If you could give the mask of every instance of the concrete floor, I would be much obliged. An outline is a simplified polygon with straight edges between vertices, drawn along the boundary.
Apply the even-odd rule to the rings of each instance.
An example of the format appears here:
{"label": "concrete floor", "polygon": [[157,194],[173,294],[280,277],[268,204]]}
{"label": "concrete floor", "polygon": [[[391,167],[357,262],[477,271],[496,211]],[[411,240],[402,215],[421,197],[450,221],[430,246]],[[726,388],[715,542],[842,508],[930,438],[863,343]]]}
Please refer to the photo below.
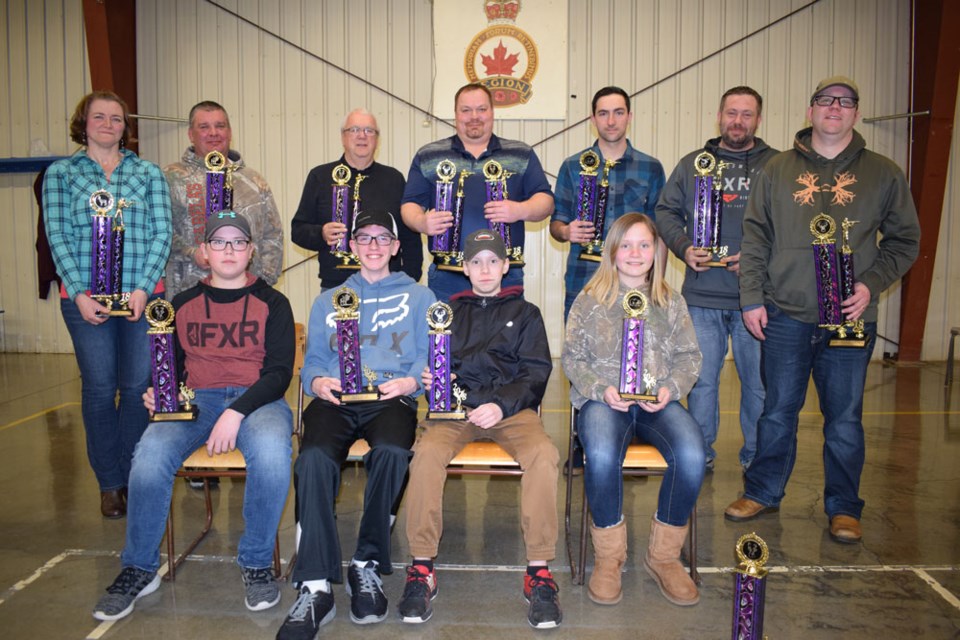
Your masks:
{"label": "concrete floor", "polygon": [[[538,632],[527,627],[520,587],[524,558],[518,521],[518,482],[513,478],[451,477],[446,490],[446,531],[438,561],[440,590],[433,619],[424,625],[403,625],[393,612],[404,583],[401,566],[384,580],[392,614],[383,624],[360,627],[348,621],[349,599],[337,584],[338,617],[321,631],[320,637],[419,638],[553,637],[558,638],[726,638],[731,634],[734,544],[739,535],[755,530],[770,546],[765,628],[768,638],[959,638],[960,630],[960,379],[945,395],[943,363],[914,367],[870,366],[864,416],[869,451],[862,481],[864,544],[843,546],[830,541],[822,508],[821,423],[813,390],[801,417],[799,458],[780,512],[741,526],[723,520],[723,510],[741,488],[736,417],[738,382],[728,366],[723,381],[721,436],[716,470],[706,476],[699,503],[702,598],[698,606],[680,609],[664,600],[640,564],[659,480],[629,480],[625,506],[631,549],[624,578],[625,599],[616,607],[599,607],[588,600],[585,587],[572,586],[562,535],[553,568],[560,587],[565,620],[558,630]],[[97,488],[86,459],[76,365],[72,356],[0,354],[0,492],[0,638],[272,638],[296,595],[287,587],[280,605],[266,612],[248,613],[242,602],[242,584],[233,558],[241,529],[242,482],[225,480],[215,494],[215,530],[178,573],[176,582],[139,601],[133,615],[116,623],[97,623],[89,611],[118,571],[126,521],[107,521],[99,516]],[[363,469],[346,468],[338,512],[345,554],[353,550],[364,480]],[[555,370],[543,409],[546,427],[565,458],[568,407],[562,374]],[[178,481],[174,501],[180,546],[202,524],[203,495]],[[289,502],[281,525],[281,552],[286,559],[293,547],[293,508]],[[402,509],[393,546],[397,563],[407,560]],[[557,508],[562,518],[563,482]]]}

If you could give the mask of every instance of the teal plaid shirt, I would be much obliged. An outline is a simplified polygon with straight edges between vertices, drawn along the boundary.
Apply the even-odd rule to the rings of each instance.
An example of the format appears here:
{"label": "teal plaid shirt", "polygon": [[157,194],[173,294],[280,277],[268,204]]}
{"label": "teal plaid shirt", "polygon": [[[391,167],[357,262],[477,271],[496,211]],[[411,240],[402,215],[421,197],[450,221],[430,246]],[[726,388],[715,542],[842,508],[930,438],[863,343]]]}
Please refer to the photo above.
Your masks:
{"label": "teal plaid shirt", "polygon": [[171,208],[167,183],[159,167],[138,157],[127,149],[122,152],[123,157],[108,182],[100,166],[81,150],[71,156],[51,164],[45,175],[43,186],[43,211],[47,234],[55,265],[70,299],[91,289],[92,233],[91,217],[94,212],[88,201],[93,192],[104,188],[113,195],[115,202],[121,198],[133,203],[122,211],[124,225],[123,290],[129,292],[139,289],[152,294],[163,273],[172,241]]}

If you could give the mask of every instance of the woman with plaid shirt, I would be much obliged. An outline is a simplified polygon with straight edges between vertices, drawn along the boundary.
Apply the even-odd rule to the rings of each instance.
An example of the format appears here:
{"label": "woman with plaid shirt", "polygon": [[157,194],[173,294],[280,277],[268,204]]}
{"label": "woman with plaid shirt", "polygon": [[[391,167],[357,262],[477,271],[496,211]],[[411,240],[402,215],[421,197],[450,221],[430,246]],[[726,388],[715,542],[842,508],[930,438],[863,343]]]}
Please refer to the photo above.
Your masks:
{"label": "woman with plaid shirt", "polygon": [[[84,147],[69,157],[53,163],[46,173],[43,188],[44,220],[54,261],[61,279],[61,310],[73,343],[82,379],[82,413],[86,432],[88,457],[101,489],[101,514],[109,519],[123,517],[126,512],[126,488],[133,449],[147,425],[147,412],[140,399],[150,379],[150,357],[144,309],[149,299],[163,292],[162,273],[169,254],[172,233],[170,203],[166,180],[157,166],[141,159],[125,148],[131,134],[128,107],[116,93],[99,91],[86,95],[78,104],[70,123],[71,139]],[[91,195],[100,190],[106,190],[117,204],[124,199],[123,215],[124,237],[122,273],[122,289],[132,316],[110,317],[108,308],[90,296],[92,252]]]}

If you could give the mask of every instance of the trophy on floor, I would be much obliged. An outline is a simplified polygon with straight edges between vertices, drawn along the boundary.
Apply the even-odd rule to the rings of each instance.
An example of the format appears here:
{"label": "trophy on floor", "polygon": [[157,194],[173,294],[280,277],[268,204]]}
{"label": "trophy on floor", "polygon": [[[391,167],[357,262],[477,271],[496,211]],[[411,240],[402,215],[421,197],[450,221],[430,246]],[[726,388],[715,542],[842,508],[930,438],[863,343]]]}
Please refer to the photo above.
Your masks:
{"label": "trophy on floor", "polygon": [[602,174],[598,180],[598,173],[600,166],[600,156],[591,149],[581,154],[579,162],[582,169],[578,189],[577,220],[590,222],[595,226],[594,237],[588,242],[582,244],[582,250],[579,256],[580,260],[599,262],[602,258],[604,226],[609,197],[609,172],[618,162],[609,160],[603,163]]}
{"label": "trophy on floor", "polygon": [[122,292],[123,251],[125,232],[121,210],[133,203],[122,199],[116,202],[117,210],[116,215],[111,215],[115,202],[113,195],[102,188],[91,195],[89,203],[94,212],[92,216],[91,297],[109,310],[102,314],[113,317],[122,316],[132,316],[132,310],[128,309],[129,295]]}
{"label": "trophy on floor", "polygon": [[[427,308],[427,322],[429,326],[429,370],[433,377],[429,396],[428,419],[452,420],[461,420],[466,418],[466,413],[461,404],[467,395],[456,384],[451,385],[451,357],[450,344],[451,334],[449,330],[453,317],[452,307],[443,302],[435,302]],[[456,399],[456,406],[452,403]]]}
{"label": "trophy on floor", "polygon": [[218,151],[211,151],[204,157],[204,163],[207,169],[206,178],[206,188],[205,213],[207,217],[221,211],[232,209],[232,195],[233,189],[232,174],[236,167],[229,167],[226,156]]}
{"label": "trophy on floor", "polygon": [[[352,403],[378,400],[381,393],[373,386],[377,375],[368,367],[363,367],[360,360],[359,298],[356,292],[348,287],[342,287],[333,293],[334,318],[336,325],[340,371],[341,393],[339,398],[342,403]],[[364,387],[360,377],[366,377],[368,385]]]}
{"label": "trophy on floor", "polygon": [[762,640],[765,593],[765,578],[768,572],[764,565],[768,561],[769,553],[766,543],[753,532],[740,537],[736,544],[736,553],[740,563],[735,571],[735,588],[733,612],[733,625],[732,640]]}
{"label": "trophy on floor", "polygon": [[[162,299],[156,299],[147,304],[144,313],[150,327],[147,332],[150,344],[151,366],[155,403],[155,407],[151,422],[160,422],[196,420],[199,412],[198,408],[190,403],[196,394],[182,383],[178,384],[175,354],[174,320],[175,314],[171,303]],[[178,397],[178,391],[182,394],[184,401],[181,407]]]}
{"label": "trophy on floor", "polygon": [[695,157],[695,198],[693,220],[693,245],[695,249],[705,249],[711,252],[711,259],[699,264],[706,267],[727,267],[720,260],[728,254],[729,250],[728,246],[720,246],[723,201],[722,172],[730,164],[718,160],[711,153],[704,151]]}
{"label": "trophy on floor", "polygon": [[835,331],[827,343],[832,347],[864,347],[867,343],[863,320],[849,321],[844,318],[841,306],[843,300],[853,295],[855,282],[854,273],[853,252],[849,242],[849,230],[856,222],[845,218],[842,224],[842,245],[838,251],[835,236],[837,230],[835,220],[829,215],[822,213],[814,217],[809,225],[814,238],[812,244],[816,274],[819,321],[819,326]]}
{"label": "trophy on floor", "polygon": [[623,335],[621,357],[621,370],[619,392],[622,399],[646,402],[654,402],[658,400],[656,378],[643,367],[644,326],[648,304],[647,298],[640,290],[632,289],[625,294],[622,305],[626,315],[623,321]]}
{"label": "trophy on floor", "polygon": [[[486,190],[486,202],[509,200],[507,180],[512,174],[504,169],[500,163],[495,160],[490,160],[485,163],[482,171],[485,178]],[[505,246],[508,260],[511,265],[524,266],[522,248],[513,246],[509,223],[492,223],[489,227],[501,236]]]}

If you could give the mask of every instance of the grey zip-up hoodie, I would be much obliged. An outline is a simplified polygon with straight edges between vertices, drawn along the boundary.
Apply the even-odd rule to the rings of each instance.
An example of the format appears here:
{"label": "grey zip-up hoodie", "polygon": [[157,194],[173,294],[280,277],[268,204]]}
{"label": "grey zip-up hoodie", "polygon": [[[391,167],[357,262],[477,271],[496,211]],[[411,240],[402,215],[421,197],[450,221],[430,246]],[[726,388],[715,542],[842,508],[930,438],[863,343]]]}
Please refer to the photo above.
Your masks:
{"label": "grey zip-up hoodie", "polygon": [[[770,158],[779,152],[769,147],[762,139],[756,138],[753,148],[742,152],[727,150],[719,147],[720,137],[707,141],[704,147],[688,154],[681,159],[667,181],[656,206],[656,222],[658,230],[668,248],[683,262],[687,247],[692,246],[693,218],[695,203],[695,158],[705,150],[721,161],[731,164],[722,173],[724,203],[722,209],[720,246],[728,246],[728,256],[740,252],[742,236],[742,220],[750,192],[751,182]],[[689,305],[714,309],[740,309],[738,275],[723,268],[712,268],[704,272],[697,272],[687,267],[681,293]]]}

